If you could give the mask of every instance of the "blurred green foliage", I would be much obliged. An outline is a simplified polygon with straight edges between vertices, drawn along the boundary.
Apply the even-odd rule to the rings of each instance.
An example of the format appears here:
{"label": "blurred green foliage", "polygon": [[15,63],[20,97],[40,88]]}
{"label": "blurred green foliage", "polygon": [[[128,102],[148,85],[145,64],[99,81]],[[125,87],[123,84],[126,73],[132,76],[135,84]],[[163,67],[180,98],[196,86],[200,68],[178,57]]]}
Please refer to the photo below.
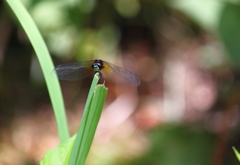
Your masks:
{"label": "blurred green foliage", "polygon": [[239,31],[240,23],[240,1],[236,0],[224,0],[218,1],[210,0],[212,1],[204,0],[195,0],[191,1],[185,0],[171,0],[166,2],[169,6],[182,12],[187,15],[187,17],[198,23],[201,27],[215,35],[218,35],[223,42],[226,49],[226,55],[229,55],[230,65],[235,68],[239,69],[240,55],[240,29]]}
{"label": "blurred green foliage", "polygon": [[[180,164],[189,165],[205,165],[210,164],[214,147],[215,135],[208,132],[201,128],[192,128],[188,126],[172,125],[166,125],[155,129],[149,132],[149,139],[151,143],[149,151],[142,157],[129,162],[125,165],[150,165],[148,164],[155,165],[176,165]],[[120,163],[121,165],[125,163]]]}
{"label": "blurred green foliage", "polygon": [[82,0],[80,1],[75,0],[65,1],[56,1],[24,0],[24,2],[39,28],[45,38],[51,52],[60,58],[70,59],[74,58],[78,60],[98,58],[109,58],[114,59],[117,55],[117,49],[121,35],[121,31],[124,26],[149,26],[154,30],[156,22],[163,12],[164,14],[163,3],[159,1],[148,2],[135,0],[128,1],[124,0],[118,0],[112,1],[108,0],[101,2],[93,0],[87,1]]}
{"label": "blurred green foliage", "polygon": [[239,31],[240,25],[240,4],[238,5],[233,4],[229,3],[226,3],[221,14],[221,17],[219,25],[219,31],[220,35],[223,40],[224,43],[227,50],[227,54],[229,54],[233,65],[237,68],[240,69],[240,30]]}
{"label": "blurred green foliage", "polygon": [[239,61],[239,37],[240,33],[238,29],[239,23],[239,1],[233,0],[212,1],[204,0],[192,0],[194,1],[182,0],[158,1],[156,0],[148,2],[140,0],[133,0],[129,1],[123,0],[107,1],[99,2],[94,0],[88,1],[81,0],[59,1],[23,0],[25,4],[36,22],[42,33],[45,37],[51,52],[60,58],[81,60],[99,58],[116,58],[118,45],[122,34],[122,28],[125,26],[146,26],[153,30],[153,35],[158,27],[157,23],[161,17],[167,16],[170,10],[168,7],[181,12],[204,29],[222,38],[230,58],[237,67],[236,61]]}
{"label": "blurred green foliage", "polygon": [[164,1],[171,7],[175,9],[180,11],[195,22],[197,23],[203,28],[211,32],[216,33],[216,30],[218,25],[219,17],[221,13],[221,9],[224,5],[223,1],[207,0],[190,0],[192,1],[186,0],[171,0],[167,1],[168,0]]}

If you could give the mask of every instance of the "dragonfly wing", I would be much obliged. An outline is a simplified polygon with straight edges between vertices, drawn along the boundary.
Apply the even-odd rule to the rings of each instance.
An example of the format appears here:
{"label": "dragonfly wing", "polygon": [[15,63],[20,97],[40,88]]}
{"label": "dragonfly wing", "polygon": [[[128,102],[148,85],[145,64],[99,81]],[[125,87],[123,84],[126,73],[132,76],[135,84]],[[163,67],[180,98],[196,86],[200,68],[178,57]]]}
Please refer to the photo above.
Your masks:
{"label": "dragonfly wing", "polygon": [[104,79],[108,79],[116,84],[126,86],[137,86],[141,84],[141,82],[139,78],[131,72],[127,70],[117,66],[108,62],[103,61],[103,69],[101,70]]}
{"label": "dragonfly wing", "polygon": [[61,80],[66,80],[73,81],[82,79],[87,77],[94,73],[94,71],[91,66],[93,62],[93,60],[89,60],[91,61],[85,61],[73,63],[59,65],[55,67],[56,68],[52,71],[52,75],[55,77],[60,79]]}

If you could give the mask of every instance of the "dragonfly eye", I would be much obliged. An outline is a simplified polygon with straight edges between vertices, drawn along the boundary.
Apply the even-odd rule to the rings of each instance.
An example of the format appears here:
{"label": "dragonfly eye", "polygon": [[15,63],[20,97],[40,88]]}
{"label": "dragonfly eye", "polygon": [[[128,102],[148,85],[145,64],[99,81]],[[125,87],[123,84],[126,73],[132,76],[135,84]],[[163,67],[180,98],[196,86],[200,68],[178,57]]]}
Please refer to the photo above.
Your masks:
{"label": "dragonfly eye", "polygon": [[102,64],[101,63],[97,61],[98,62],[96,62],[92,64],[92,69],[93,67],[94,71],[100,71],[102,68]]}
{"label": "dragonfly eye", "polygon": [[94,72],[95,71],[99,71],[100,70],[99,65],[93,65]]}

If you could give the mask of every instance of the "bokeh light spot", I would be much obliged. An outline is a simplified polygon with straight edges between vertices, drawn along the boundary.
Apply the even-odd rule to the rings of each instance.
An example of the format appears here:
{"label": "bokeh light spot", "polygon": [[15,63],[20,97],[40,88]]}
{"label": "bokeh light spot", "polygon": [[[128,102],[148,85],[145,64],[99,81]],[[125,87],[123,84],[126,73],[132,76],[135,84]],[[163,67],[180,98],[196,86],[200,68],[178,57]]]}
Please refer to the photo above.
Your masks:
{"label": "bokeh light spot", "polygon": [[138,1],[136,0],[116,0],[115,5],[116,9],[121,16],[128,18],[132,18],[136,16],[139,12],[141,8],[141,7]]}

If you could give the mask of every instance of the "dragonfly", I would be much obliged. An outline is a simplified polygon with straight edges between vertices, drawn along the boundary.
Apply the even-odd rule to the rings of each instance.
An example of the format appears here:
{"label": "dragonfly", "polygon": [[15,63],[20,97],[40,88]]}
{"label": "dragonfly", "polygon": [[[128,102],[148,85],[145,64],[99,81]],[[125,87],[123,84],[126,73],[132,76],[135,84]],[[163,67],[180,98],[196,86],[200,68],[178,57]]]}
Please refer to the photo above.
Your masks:
{"label": "dragonfly", "polygon": [[53,73],[58,79],[63,80],[75,81],[83,79],[91,75],[94,75],[95,73],[99,73],[100,77],[101,77],[105,80],[109,80],[116,84],[126,86],[138,86],[142,83],[138,76],[135,75],[131,72],[123,68],[117,66],[109,62],[98,59],[94,60],[82,61],[79,62],[64,64],[56,66],[54,70],[53,69]]}

